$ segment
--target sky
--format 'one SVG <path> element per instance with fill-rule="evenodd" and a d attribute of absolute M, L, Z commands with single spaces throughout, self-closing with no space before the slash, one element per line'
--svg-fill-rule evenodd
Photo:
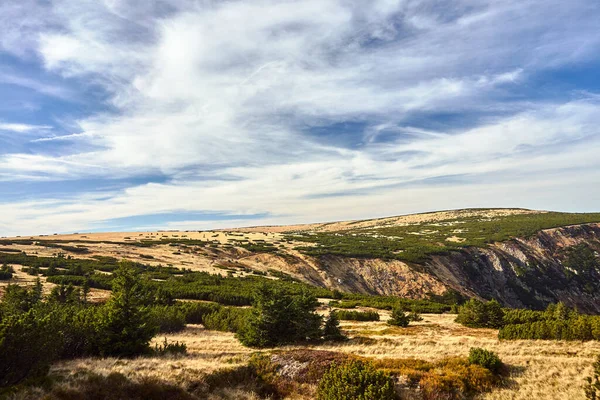
<path fill-rule="evenodd" d="M 587 0 L 242 0 L 1 0 L 0 5 L 0 236 L 79 232 L 178 229 L 187 230 L 371 218 L 427 211 L 473 207 L 513 207 L 578 212 L 600 211 L 600 2 Z"/>

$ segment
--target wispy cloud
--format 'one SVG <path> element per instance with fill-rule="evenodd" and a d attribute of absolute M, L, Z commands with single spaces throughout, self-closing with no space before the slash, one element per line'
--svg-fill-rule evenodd
<path fill-rule="evenodd" d="M 33 131 L 48 130 L 52 129 L 52 127 L 47 125 L 33 125 L 18 123 L 4 123 L 0 121 L 0 131 L 9 131 L 21 133 L 24 133 Z"/>
<path fill-rule="evenodd" d="M 592 187 L 586 198 L 568 203 L 569 184 L 580 187 L 579 176 L 597 180 L 600 108 L 595 89 L 583 86 L 566 91 L 559 81 L 533 86 L 537 76 L 551 70 L 564 70 L 600 62 L 599 6 L 586 0 L 561 1 L 392 1 L 351 2 L 332 0 L 202 2 L 175 0 L 133 6 L 129 1 L 58 1 L 0 5 L 2 20 L 0 49 L 65 81 L 85 85 L 85 92 L 101 91 L 102 111 L 83 111 L 69 132 L 43 135 L 0 155 L 0 180 L 11 182 L 125 178 L 158 174 L 168 177 L 167 182 L 140 184 L 95 198 L 85 191 L 72 190 L 50 208 L 44 200 L 32 211 L 29 203 L 0 203 L 0 210 L 14 217 L 14 224 L 4 228 L 9 232 L 81 230 L 107 220 L 135 215 L 186 212 L 265 215 L 259 221 L 273 223 L 354 217 L 458 206 L 532 206 L 546 208 L 592 209 L 600 194 Z M 72 96 L 51 85 L 45 88 L 37 77 L 20 75 L 11 82 L 54 96 Z M 464 183 L 440 184 L 445 176 L 464 176 Z M 14 131 L 25 132 L 36 123 L 11 123 Z M 541 202 L 535 190 L 552 197 Z"/>

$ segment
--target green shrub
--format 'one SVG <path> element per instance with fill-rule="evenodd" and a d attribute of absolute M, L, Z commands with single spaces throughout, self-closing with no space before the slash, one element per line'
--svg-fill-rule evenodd
<path fill-rule="evenodd" d="M 240 332 L 246 325 L 251 312 L 251 310 L 247 308 L 226 307 L 222 307 L 217 310 L 204 316 L 203 320 L 203 324 L 206 329 L 227 332 Z"/>
<path fill-rule="evenodd" d="M 509 311 L 505 316 L 504 320 L 505 324 L 500 330 L 498 335 L 499 339 L 509 340 L 522 339 L 557 340 L 579 340 L 583 341 L 594 340 L 600 340 L 600 316 L 582 315 L 567 307 L 562 302 L 555 305 L 551 304 L 545 311 L 513 310 Z"/>
<path fill-rule="evenodd" d="M 590 400 L 600 400 L 600 355 L 596 360 L 593 365 L 593 373 L 591 377 L 586 378 L 586 384 L 584 388 L 585 392 L 586 398 Z"/>
<path fill-rule="evenodd" d="M 412 311 L 414 312 L 410 312 L 408 316 L 409 321 L 418 322 L 423 320 L 423 318 L 418 312 Z"/>
<path fill-rule="evenodd" d="M 495 299 L 485 303 L 475 299 L 471 299 L 459 308 L 459 312 L 455 321 L 465 326 L 476 328 L 499 328 L 503 327 L 504 311 L 501 306 Z"/>
<path fill-rule="evenodd" d="M 408 316 L 406 314 L 401 308 L 397 307 L 392 310 L 391 318 L 386 322 L 390 325 L 403 327 L 407 327 L 408 326 L 410 321 Z"/>
<path fill-rule="evenodd" d="M 0 324 L 0 387 L 5 387 L 17 384 L 26 379 L 44 376 L 48 371 L 50 364 L 57 356 L 59 352 L 58 343 L 54 338 L 55 332 L 53 328 L 53 315 L 39 312 L 33 309 L 21 314 L 3 315 Z"/>
<path fill-rule="evenodd" d="M 185 322 L 189 324 L 202 324 L 204 316 L 205 316 L 219 310 L 222 306 L 216 303 L 200 302 L 179 302 L 175 305 L 184 313 Z"/>
<path fill-rule="evenodd" d="M 480 348 L 471 348 L 469 354 L 468 360 L 470 364 L 478 365 L 488 369 L 493 373 L 497 374 L 501 371 L 503 364 L 497 354 L 493 352 Z"/>
<path fill-rule="evenodd" d="M 149 320 L 151 324 L 156 327 L 158 333 L 170 333 L 179 332 L 185 329 L 186 325 L 186 316 L 184 312 L 181 308 L 173 306 L 154 306 L 149 308 Z"/>
<path fill-rule="evenodd" d="M 14 271 L 13 267 L 8 265 L 9 264 L 4 263 L 0 268 L 0 280 L 8 280 L 12 279 Z"/>
<path fill-rule="evenodd" d="M 325 322 L 323 329 L 323 339 L 330 341 L 337 341 L 346 340 L 347 338 L 342 332 L 339 326 L 339 322 L 338 317 L 336 312 L 330 312 L 328 317 Z"/>
<path fill-rule="evenodd" d="M 363 400 L 391 400 L 395 398 L 393 378 L 390 375 L 384 372 L 376 370 L 372 364 L 357 360 L 353 360 L 340 364 L 333 364 L 320 381 L 317 390 L 317 400 L 346 400 L 350 399 Z"/>
<path fill-rule="evenodd" d="M 374 311 L 364 311 L 366 312 L 357 311 L 339 310 L 334 312 L 340 320 L 363 321 L 379 321 L 380 317 L 378 313 Z"/>

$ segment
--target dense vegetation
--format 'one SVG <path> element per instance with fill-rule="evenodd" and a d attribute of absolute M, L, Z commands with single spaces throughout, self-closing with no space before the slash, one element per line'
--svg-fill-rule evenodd
<path fill-rule="evenodd" d="M 499 328 L 503 326 L 503 321 L 505 314 L 505 312 L 500 304 L 495 299 L 486 303 L 473 299 L 460 306 L 456 322 L 469 327 L 478 328 Z"/>
<path fill-rule="evenodd" d="M 380 317 L 378 313 L 373 311 L 357 311 L 343 310 L 334 311 L 336 315 L 340 320 L 363 321 L 379 321 Z"/>
<path fill-rule="evenodd" d="M 372 364 L 358 360 L 351 360 L 339 365 L 333 364 L 320 381 L 318 388 L 317 397 L 318 400 L 344 400 L 348 399 L 365 400 L 392 400 L 396 397 L 394 390 L 394 382 L 391 376 L 387 373 L 376 369 Z"/>
<path fill-rule="evenodd" d="M 154 300 L 151 293 L 147 292 L 136 275 L 135 269 L 128 263 L 123 263 L 115 273 L 113 281 L 113 296 L 105 305 L 94 305 L 87 303 L 80 291 L 65 288 L 57 289 L 46 301 L 42 301 L 42 292 L 39 280 L 33 288 L 29 289 L 13 285 L 7 287 L 0 309 L 0 386 L 11 386 L 29 378 L 33 378 L 45 375 L 51 362 L 60 358 L 71 358 L 92 355 L 111 355 L 127 357 L 150 352 L 149 342 L 156 332 L 158 328 L 149 323 L 147 303 Z"/>
<path fill-rule="evenodd" d="M 456 321 L 466 326 L 477 328 L 494 328 L 499 329 L 498 337 L 505 340 L 526 339 L 549 340 L 600 340 L 600 316 L 579 314 L 576 310 L 566 307 L 563 303 L 551 304 L 543 311 L 523 309 L 504 309 L 494 300 L 485 303 L 473 299 L 461 306 Z"/>
<path fill-rule="evenodd" d="M 319 301 L 307 292 L 294 296 L 263 286 L 257 291 L 253 305 L 253 309 L 246 323 L 237 335 L 242 344 L 252 347 L 268 347 L 303 342 L 314 342 L 320 340 L 324 334 L 322 327 L 322 317 L 315 312 Z"/>
<path fill-rule="evenodd" d="M 357 307 L 369 307 L 378 309 L 391 310 L 396 307 L 408 312 L 413 311 L 421 313 L 428 313 L 439 314 L 452 311 L 453 305 L 461 304 L 457 302 L 462 302 L 462 298 L 458 298 L 452 295 L 442 296 L 431 296 L 432 300 L 422 299 L 407 299 L 394 296 L 385 296 L 369 295 L 353 293 L 341 293 L 342 300 L 331 301 L 330 305 L 340 308 L 347 309 L 351 309 Z"/>
<path fill-rule="evenodd" d="M 316 256 L 332 254 L 338 256 L 396 259 L 412 262 L 422 262 L 433 254 L 443 254 L 469 246 L 484 247 L 490 243 L 505 241 L 517 237 L 530 237 L 544 229 L 587 223 L 600 222 L 600 213 L 590 213 L 586 214 L 550 212 L 537 214 L 521 214 L 489 218 L 474 217 L 460 218 L 439 223 L 423 223 L 400 226 L 348 230 L 336 232 L 300 233 L 289 235 L 290 239 L 311 243 L 313 245 L 299 247 L 304 253 Z M 460 242 L 445 240 L 454 236 L 460 238 Z"/>
<path fill-rule="evenodd" d="M 560 303 L 556 305 L 550 305 L 544 312 L 525 310 L 519 310 L 515 312 L 518 316 L 510 316 L 511 311 L 499 333 L 499 338 L 508 340 L 521 339 L 566 340 L 600 340 L 600 316 L 583 315 L 567 307 L 564 304 Z"/>
<path fill-rule="evenodd" d="M 389 325 L 402 327 L 406 327 L 409 325 L 410 321 L 409 317 L 406 314 L 400 307 L 397 307 L 392 310 L 391 317 L 387 322 Z"/>

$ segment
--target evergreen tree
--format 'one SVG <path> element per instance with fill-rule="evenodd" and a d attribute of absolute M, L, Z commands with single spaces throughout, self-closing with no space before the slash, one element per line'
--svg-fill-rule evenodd
<path fill-rule="evenodd" d="M 408 326 L 410 321 L 409 318 L 403 310 L 399 307 L 396 307 L 392 310 L 391 319 L 387 321 L 389 325 L 404 327 Z"/>
<path fill-rule="evenodd" d="M 156 332 L 155 328 L 149 321 L 149 311 L 142 305 L 146 294 L 137 271 L 131 262 L 123 261 L 114 273 L 112 297 L 103 309 L 102 334 L 100 351 L 103 355 L 132 356 L 144 353 L 149 350 L 149 342 Z"/>
<path fill-rule="evenodd" d="M 341 331 L 339 324 L 339 320 L 337 316 L 336 312 L 330 310 L 330 312 L 323 329 L 323 336 L 324 340 L 338 341 L 346 339 L 346 337 Z"/>
<path fill-rule="evenodd" d="M 244 345 L 254 347 L 265 347 L 310 340 L 316 340 L 320 338 L 322 317 L 315 313 L 318 303 L 315 297 L 305 292 L 298 296 L 291 296 L 277 289 L 271 289 L 263 285 L 257 292 L 254 299 L 253 310 L 246 325 L 238 333 L 238 338 Z"/>

